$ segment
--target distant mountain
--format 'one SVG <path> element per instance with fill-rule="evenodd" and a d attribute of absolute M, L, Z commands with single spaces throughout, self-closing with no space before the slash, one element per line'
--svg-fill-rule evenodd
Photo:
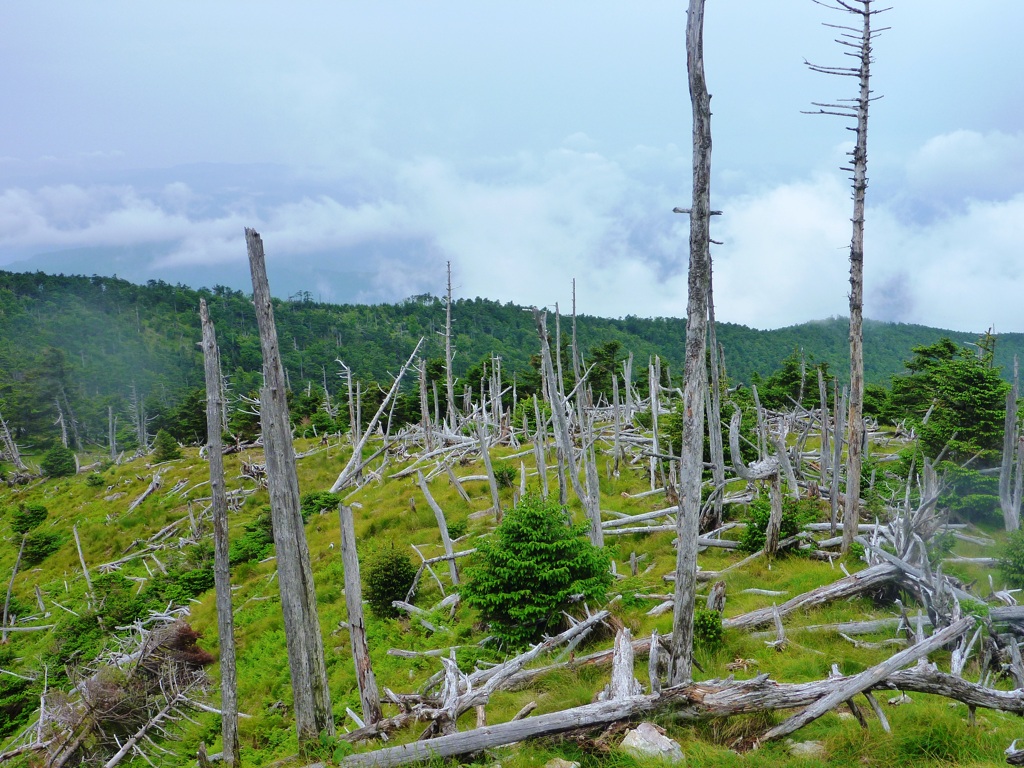
<path fill-rule="evenodd" d="M 260 386 L 262 365 L 253 309 L 244 289 L 234 289 L 218 278 L 213 289 L 193 290 L 182 283 L 155 279 L 141 285 L 123 279 L 134 258 L 158 258 L 159 248 L 140 253 L 127 249 L 94 266 L 116 272 L 121 277 L 54 275 L 43 270 L 29 273 L 0 272 L 0 412 L 23 440 L 45 442 L 54 438 L 61 422 L 74 424 L 84 442 L 104 443 L 110 413 L 124 426 L 145 414 L 169 413 L 203 382 L 198 311 L 200 297 L 206 297 L 217 329 L 223 367 L 233 398 L 250 393 Z M 278 279 L 278 291 L 289 291 L 275 306 L 282 358 L 293 391 L 326 385 L 333 398 L 344 397 L 338 359 L 349 365 L 370 399 L 394 374 L 422 336 L 421 356 L 434 363 L 432 377 L 443 358 L 444 305 L 428 293 L 393 304 L 324 303 L 293 273 L 293 283 Z M 520 306 L 476 298 L 455 300 L 452 309 L 459 400 L 465 385 L 478 392 L 485 361 L 499 356 L 506 383 L 515 377 L 520 397 L 538 383 L 531 361 L 539 346 L 531 314 Z M 754 374 L 769 375 L 796 350 L 813 363 L 824 362 L 841 381 L 847 378 L 847 320 L 834 318 L 766 332 L 723 322 L 717 328 L 731 382 L 750 382 Z M 634 384 L 646 380 L 648 359 L 658 354 L 678 387 L 684 355 L 685 321 L 675 318 L 601 318 L 583 315 L 577 321 L 579 344 L 585 360 L 634 355 Z M 977 341 L 973 335 L 920 326 L 866 321 L 865 326 L 865 369 L 867 382 L 886 384 L 892 375 L 901 372 L 914 347 L 948 337 L 963 345 Z M 1024 334 L 1009 334 L 998 338 L 995 361 L 1008 372 L 1014 355 L 1024 353 Z M 563 336 L 571 331 L 569 318 L 561 318 Z M 60 270 L 61 257 L 54 255 L 52 263 Z"/>

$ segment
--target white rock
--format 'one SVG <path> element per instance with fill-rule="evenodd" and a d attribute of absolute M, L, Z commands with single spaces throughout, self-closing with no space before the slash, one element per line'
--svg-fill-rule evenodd
<path fill-rule="evenodd" d="M 661 758 L 671 763 L 683 762 L 685 757 L 679 744 L 663 735 L 655 725 L 646 722 L 640 724 L 637 728 L 627 732 L 621 744 L 623 750 L 638 756 L 652 756 Z"/>
<path fill-rule="evenodd" d="M 795 742 L 788 744 L 788 748 L 791 755 L 799 757 L 819 759 L 825 759 L 826 755 L 826 751 L 824 745 L 819 741 L 807 741 L 803 742 Z"/>
<path fill-rule="evenodd" d="M 553 758 L 545 764 L 544 768 L 580 768 L 580 763 L 570 761 L 560 758 Z"/>

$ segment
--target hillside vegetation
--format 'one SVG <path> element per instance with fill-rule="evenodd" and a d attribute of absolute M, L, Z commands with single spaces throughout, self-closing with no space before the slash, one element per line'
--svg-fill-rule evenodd
<path fill-rule="evenodd" d="M 582 426 L 594 420 L 594 474 L 605 546 L 589 556 L 584 535 L 585 507 L 572 491 L 562 518 L 555 447 L 546 426 L 538 440 L 532 398 L 509 403 L 511 346 L 479 373 L 496 380 L 492 398 L 476 389 L 453 429 L 425 417 L 411 383 L 399 403 L 410 418 L 393 420 L 363 448 L 363 472 L 337 496 L 327 493 L 353 451 L 345 398 L 328 384 L 329 398 L 306 382 L 305 342 L 295 335 L 289 357 L 294 442 L 337 736 L 327 736 L 299 758 L 263 457 L 251 404 L 236 404 L 226 462 L 243 765 L 341 763 L 382 744 L 347 741 L 361 708 L 351 653 L 339 540 L 338 504 L 353 507 L 367 613 L 367 640 L 380 691 L 386 691 L 385 718 L 435 701 L 444 657 L 451 673 L 479 676 L 544 637 L 585 619 L 596 626 L 576 647 L 555 647 L 531 661 L 518 686 L 494 690 L 483 713 L 490 724 L 506 723 L 531 704 L 533 718 L 588 704 L 608 682 L 612 640 L 624 628 L 636 639 L 671 633 L 675 487 L 669 454 L 680 437 L 679 396 L 667 385 L 652 401 L 634 381 L 632 410 L 600 402 L 602 370 L 624 388 L 624 346 L 592 348 L 595 403 L 581 400 L 571 436 L 583 462 L 590 443 Z M 960 664 L 963 682 L 1005 697 L 995 709 L 978 708 L 966 694 L 875 691 L 885 722 L 866 705 L 834 709 L 793 734 L 795 741 L 820 741 L 819 765 L 992 765 L 1019 732 L 1024 670 L 1007 655 L 1018 641 L 997 612 L 1013 601 L 1014 567 L 996 572 L 991 561 L 1004 537 L 997 487 L 1007 389 L 988 337 L 977 352 L 946 339 L 915 346 L 891 388 L 874 392 L 872 443 L 861 492 L 866 523 L 878 538 L 843 559 L 831 540 L 828 472 L 822 457 L 822 427 L 835 424 L 820 408 L 815 370 L 786 348 L 758 381 L 760 413 L 750 389 L 723 381 L 725 432 L 734 407 L 743 414 L 743 455 L 724 457 L 734 466 L 766 459 L 769 434 L 787 445 L 795 469 L 776 554 L 765 553 L 769 482 L 728 479 L 722 520 L 711 523 L 698 566 L 725 584 L 725 605 L 697 611 L 695 650 L 703 685 L 728 686 L 731 679 L 788 684 L 850 679 L 936 631 L 975 616 L 992 628 L 927 656 L 943 672 Z M 137 375 L 136 388 L 167 386 L 180 375 L 199 385 L 189 289 L 53 277 L 87 292 L 78 306 L 96 325 L 42 338 L 81 348 L 44 346 L 35 368 L 12 377 L 4 415 L 23 450 L 24 470 L 5 462 L 9 484 L 0 490 L 0 574 L 11 574 L 0 660 L 0 751 L 11 766 L 110 764 L 194 765 L 197 753 L 220 751 L 217 625 L 213 589 L 209 470 L 197 443 L 203 440 L 202 397 L 146 405 L 140 398 L 112 457 L 105 433 L 111 411 L 94 404 L 97 427 L 87 426 L 88 403 L 112 396 L 84 375 L 94 364 L 83 340 L 106 351 L 106 368 Z M 736 756 L 791 713 L 770 707 L 726 717 L 692 717 L 706 702 L 694 700 L 663 705 L 649 715 L 680 743 L 691 765 L 808 765 L 782 740 Z M 587 766 L 656 765 L 620 751 L 621 725 L 499 748 L 465 760 L 479 765 L 534 766 L 559 755 Z M 238 365 L 228 379 L 247 391 L 258 384 L 259 348 L 244 296 L 207 291 L 230 372 L 233 345 L 250 344 L 252 370 Z M 347 310 L 444 322 L 437 301 L 423 299 L 398 308 L 339 308 L 278 304 L 279 337 L 285 346 L 296 321 Z M 421 470 L 459 551 L 480 550 L 457 561 L 460 577 L 473 585 L 460 590 L 443 560 L 421 570 L 421 561 L 445 554 L 438 522 L 415 476 Z M 60 308 L 7 291 L 3 318 L 10 327 L 43 329 Z M 880 569 L 889 575 L 846 598 L 793 609 L 790 601 L 816 588 Z M 49 382 L 58 413 L 79 426 L 80 450 L 49 428 L 39 382 Z M 529 392 L 529 362 L 539 338 L 522 326 L 517 358 L 527 360 L 520 396 Z M 395 726 L 390 744 L 412 742 L 439 723 Z M 901 617 L 908 623 L 813 630 L 816 625 Z M 902 576 L 876 550 L 910 562 L 928 579 Z M 420 569 L 411 608 L 390 602 Z M 142 410 L 165 419 L 158 438 L 153 419 L 128 447 Z M 158 324 L 124 297 L 132 291 L 152 301 Z M 648 688 L 647 656 L 640 647 L 635 675 Z M 472 730 L 479 713 L 469 708 L 454 726 Z M 344 349 L 353 368 L 362 348 L 353 340 Z M 582 575 L 577 583 L 555 579 L 562 568 Z M 7 359 L 32 356 L 8 343 Z M 529 577 L 524 560 L 546 563 Z M 175 345 L 181 355 L 172 364 L 163 351 Z M 133 740 L 156 715 L 160 726 Z M 491 443 L 485 457 L 476 439 L 483 433 Z"/>

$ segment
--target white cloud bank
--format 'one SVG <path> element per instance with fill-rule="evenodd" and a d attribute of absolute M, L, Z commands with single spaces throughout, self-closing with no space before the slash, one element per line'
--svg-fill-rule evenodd
<path fill-rule="evenodd" d="M 571 279 L 576 278 L 579 311 L 604 316 L 681 316 L 685 314 L 687 218 L 669 213 L 688 188 L 688 155 L 675 148 L 639 147 L 619 158 L 601 154 L 597 143 L 579 134 L 545 155 L 526 153 L 458 168 L 432 157 L 387 164 L 373 195 L 357 195 L 336 181 L 337 190 L 269 204 L 254 197 L 221 200 L 211 209 L 207 192 L 173 179 L 148 196 L 129 186 L 53 186 L 0 192 L 0 250 L 30 253 L 82 247 L 174 243 L 148 266 L 156 273 L 166 267 L 244 262 L 243 226 L 261 230 L 271 262 L 296 265 L 318 260 L 321 266 L 370 274 L 366 299 L 391 302 L 422 291 L 442 293 L 444 260 L 452 260 L 457 295 L 541 305 L 568 304 Z M 931 139 L 905 161 L 903 187 L 881 200 L 869 190 L 866 259 L 866 316 L 966 330 L 1024 331 L 1016 300 L 1024 291 L 1024 135 L 959 131 Z M 715 279 L 717 315 L 721 320 L 759 327 L 777 327 L 846 312 L 851 205 L 846 181 L 836 171 L 713 200 L 726 214 L 713 220 Z M 329 298 L 329 286 L 317 286 Z"/>

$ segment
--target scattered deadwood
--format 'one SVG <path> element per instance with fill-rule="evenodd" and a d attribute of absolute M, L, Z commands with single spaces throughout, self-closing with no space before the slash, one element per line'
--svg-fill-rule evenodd
<path fill-rule="evenodd" d="M 145 491 L 128 507 L 125 514 L 131 513 L 133 511 L 154 492 L 161 486 L 161 476 L 159 472 L 153 474 L 153 476 L 149 485 Z"/>
<path fill-rule="evenodd" d="M 883 563 L 865 569 L 824 586 L 799 595 L 777 607 L 780 616 L 784 616 L 795 611 L 862 594 L 879 588 L 897 579 L 901 571 L 895 564 Z M 749 630 L 772 622 L 775 608 L 769 607 L 756 610 L 723 620 L 723 628 Z"/>
<path fill-rule="evenodd" d="M 606 701 L 476 729 L 348 757 L 342 761 L 341 766 L 395 766 L 469 753 L 529 739 L 581 729 L 602 727 L 661 709 L 671 709 L 678 720 L 692 720 L 812 706 L 839 688 L 847 688 L 859 676 L 833 678 L 801 684 L 778 683 L 762 675 L 748 680 L 717 679 L 668 688 L 657 695 L 641 695 Z M 971 706 L 1024 714 L 1024 691 L 996 691 L 939 671 L 935 666 L 922 660 L 913 668 L 891 672 L 863 690 L 896 690 L 939 695 Z M 960 629 L 947 628 L 949 636 Z"/>

